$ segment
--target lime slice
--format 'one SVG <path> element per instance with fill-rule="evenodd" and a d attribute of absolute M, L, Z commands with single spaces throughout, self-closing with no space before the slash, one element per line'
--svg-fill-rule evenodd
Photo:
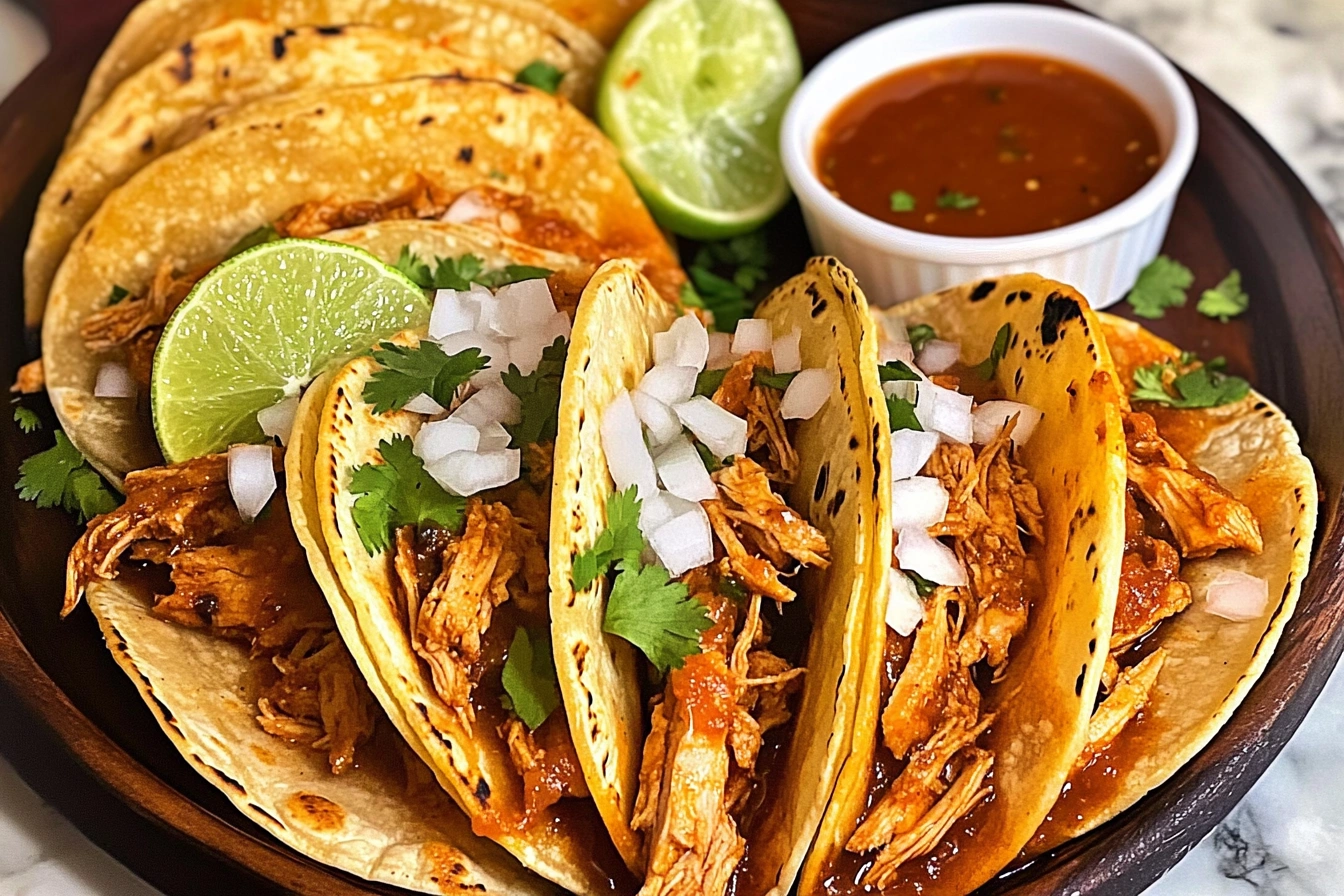
<path fill-rule="evenodd" d="M 788 198 L 789 190 L 778 154 L 778 132 L 783 111 L 801 76 L 801 62 L 789 20 L 774 0 L 653 0 L 633 19 L 611 53 L 599 90 L 597 107 L 600 124 L 621 150 L 626 167 L 658 221 L 678 234 L 699 239 L 719 239 L 751 231 L 771 217 Z"/>
<path fill-rule="evenodd" d="M 317 240 L 287 239 L 260 245 L 220 264 L 199 281 L 166 323 L 152 366 L 151 401 L 155 430 L 164 456 L 170 463 L 224 450 L 232 443 L 264 441 L 256 413 L 298 393 L 328 366 L 369 348 L 380 338 L 427 324 L 430 308 L 424 292 L 406 276 L 360 248 Z"/>

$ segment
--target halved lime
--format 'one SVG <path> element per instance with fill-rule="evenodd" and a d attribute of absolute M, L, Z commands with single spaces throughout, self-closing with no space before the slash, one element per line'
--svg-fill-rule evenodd
<path fill-rule="evenodd" d="M 659 222 L 678 234 L 701 239 L 720 239 L 754 230 L 776 212 L 788 198 L 789 190 L 778 154 L 778 132 L 783 111 L 801 76 L 801 61 L 789 20 L 774 0 L 653 0 L 633 19 L 611 52 L 598 92 L 598 122 L 621 150 L 625 166 Z"/>
<path fill-rule="evenodd" d="M 219 451 L 236 442 L 261 443 L 264 437 L 256 413 L 298 392 L 331 364 L 371 347 L 379 338 L 427 324 L 430 307 L 424 292 L 408 277 L 360 248 L 318 240 L 288 239 L 262 244 L 220 264 L 199 281 L 168 321 L 161 336 L 152 367 L 151 402 L 156 435 L 165 458 L 172 463 Z"/>

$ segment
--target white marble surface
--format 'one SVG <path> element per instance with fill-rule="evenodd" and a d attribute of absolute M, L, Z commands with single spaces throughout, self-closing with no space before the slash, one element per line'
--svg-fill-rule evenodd
<path fill-rule="evenodd" d="M 1344 228 L 1344 0 L 1074 0 L 1144 35 L 1218 92 L 1249 119 L 1290 162 Z M 1148 896 L 1327 896 L 1344 892 L 1344 789 L 1338 781 L 1339 758 L 1344 746 L 1344 674 L 1338 671 L 1292 741 L 1233 814 L 1149 892 Z M 95 847 L 26 787 L 6 762 L 0 758 L 0 896 L 148 896 L 156 892 Z M 0 0 L 0 96 L 4 96 L 44 51 L 43 35 L 10 0 Z"/>

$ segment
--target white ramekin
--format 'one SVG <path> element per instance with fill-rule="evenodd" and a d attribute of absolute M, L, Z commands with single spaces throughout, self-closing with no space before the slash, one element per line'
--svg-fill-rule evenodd
<path fill-rule="evenodd" d="M 1035 272 L 1076 286 L 1096 308 L 1114 303 L 1128 291 L 1140 269 L 1159 253 L 1180 185 L 1192 164 L 1199 128 L 1193 97 L 1176 68 L 1150 45 L 1122 29 L 1080 12 L 1023 4 L 986 4 L 951 8 L 909 16 L 873 30 L 838 48 L 806 77 L 790 103 L 782 124 L 781 149 L 785 171 L 800 202 L 815 249 L 838 257 L 855 271 L 871 302 L 884 306 L 958 283 L 1011 272 Z M 938 58 L 985 51 L 1018 52 L 1048 56 L 1081 65 L 1123 86 L 1146 108 L 1155 123 L 1165 162 L 1143 187 L 1121 203 L 1080 222 L 1034 234 L 991 238 L 930 235 L 887 224 L 852 208 L 830 192 L 815 175 L 815 135 L 839 103 L 864 86 L 893 71 Z"/>

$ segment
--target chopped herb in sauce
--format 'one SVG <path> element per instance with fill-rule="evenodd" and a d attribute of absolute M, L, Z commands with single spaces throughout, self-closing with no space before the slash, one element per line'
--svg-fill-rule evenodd
<path fill-rule="evenodd" d="M 916 200 L 909 192 L 902 190 L 898 190 L 891 193 L 890 198 L 890 207 L 893 212 L 910 212 L 916 209 Z"/>
<path fill-rule="evenodd" d="M 965 194 L 959 191 L 945 190 L 938 195 L 936 202 L 937 206 L 942 209 L 967 210 L 977 207 L 980 203 L 979 197 Z"/>
<path fill-rule="evenodd" d="M 551 94 L 556 93 L 565 74 L 552 64 L 542 60 L 535 60 L 527 65 L 516 74 L 515 82 L 533 87 Z"/>

